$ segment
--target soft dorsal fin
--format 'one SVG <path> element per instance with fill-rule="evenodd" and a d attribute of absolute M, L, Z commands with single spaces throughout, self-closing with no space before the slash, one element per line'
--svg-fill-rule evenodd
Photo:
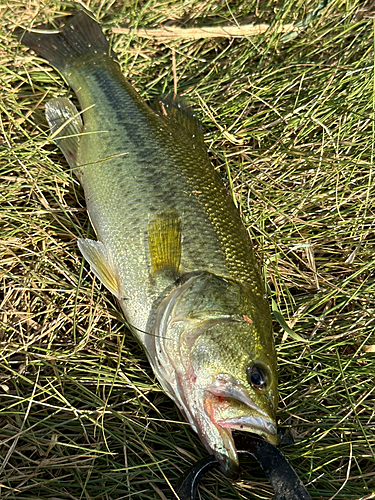
<path fill-rule="evenodd" d="M 171 208 L 167 208 L 156 213 L 148 225 L 148 240 L 151 263 L 151 273 L 153 277 L 159 272 L 164 270 L 171 271 L 177 277 L 179 273 L 181 258 L 181 221 L 176 210 Z"/>
<path fill-rule="evenodd" d="M 56 98 L 47 102 L 45 110 L 46 118 L 51 130 L 52 137 L 63 153 L 71 168 L 75 168 L 77 165 L 77 159 L 80 135 L 82 133 L 83 123 L 79 112 L 72 102 L 66 98 Z"/>
<path fill-rule="evenodd" d="M 175 123 L 188 134 L 195 143 L 205 147 L 201 123 L 199 121 L 191 105 L 182 97 L 176 94 L 166 94 L 158 97 L 153 101 L 151 102 L 150 107 L 160 116 L 171 123 Z"/>

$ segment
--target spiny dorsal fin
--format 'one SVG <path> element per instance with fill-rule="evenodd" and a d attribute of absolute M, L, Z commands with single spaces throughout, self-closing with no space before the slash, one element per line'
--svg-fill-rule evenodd
<path fill-rule="evenodd" d="M 204 142 L 202 127 L 191 105 L 181 96 L 174 94 L 166 94 L 158 97 L 150 104 L 151 108 L 167 121 L 176 124 L 186 132 L 195 143 L 205 147 Z"/>
<path fill-rule="evenodd" d="M 79 145 L 79 135 L 81 134 L 83 127 L 82 119 L 77 109 L 69 99 L 65 98 L 56 98 L 47 102 L 45 112 L 47 121 L 50 127 L 52 137 L 60 148 L 72 169 L 77 166 L 77 157 Z"/>
<path fill-rule="evenodd" d="M 171 271 L 178 277 L 181 258 L 181 221 L 176 210 L 171 208 L 167 208 L 158 212 L 153 217 L 148 226 L 148 240 L 151 262 L 151 273 L 154 277 L 158 272 L 165 270 Z"/>

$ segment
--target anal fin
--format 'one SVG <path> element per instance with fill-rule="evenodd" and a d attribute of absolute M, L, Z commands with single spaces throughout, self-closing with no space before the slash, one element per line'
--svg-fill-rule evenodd
<path fill-rule="evenodd" d="M 154 277 L 159 272 L 165 270 L 171 271 L 178 277 L 181 259 L 181 221 L 176 210 L 171 208 L 167 208 L 156 213 L 148 225 L 148 240 L 151 263 L 151 272 Z"/>
<path fill-rule="evenodd" d="M 71 168 L 77 168 L 77 159 L 80 135 L 82 133 L 83 123 L 80 115 L 77 109 L 69 99 L 65 98 L 56 98 L 47 102 L 45 112 L 47 121 L 50 127 L 52 137 L 60 148 L 69 164 Z"/>
<path fill-rule="evenodd" d="M 110 253 L 102 242 L 86 239 L 78 238 L 78 246 L 84 258 L 89 262 L 91 270 L 99 279 L 107 289 L 119 299 L 121 298 L 120 286 L 116 270 Z"/>

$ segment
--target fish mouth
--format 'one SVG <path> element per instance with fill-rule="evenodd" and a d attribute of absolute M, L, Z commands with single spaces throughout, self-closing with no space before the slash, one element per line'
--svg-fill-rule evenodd
<path fill-rule="evenodd" d="M 277 443 L 277 432 L 275 419 L 266 413 L 241 391 L 242 394 L 241 399 L 216 395 L 210 391 L 206 391 L 205 395 L 204 404 L 206 412 L 218 431 L 222 440 L 222 446 L 220 452 L 215 446 L 211 447 L 208 442 L 211 451 L 219 462 L 221 470 L 229 477 L 235 478 L 238 474 L 239 468 L 239 462 L 237 450 L 235 446 L 232 431 L 236 430 L 240 431 L 249 432 L 258 435 L 275 446 Z"/>

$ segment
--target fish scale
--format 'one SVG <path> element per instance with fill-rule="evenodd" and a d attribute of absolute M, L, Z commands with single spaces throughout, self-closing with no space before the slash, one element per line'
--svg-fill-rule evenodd
<path fill-rule="evenodd" d="M 25 33 L 22 41 L 43 56 L 62 73 L 78 97 L 81 112 L 66 98 L 54 99 L 46 104 L 46 116 L 56 141 L 84 189 L 88 212 L 98 240 L 79 239 L 78 244 L 92 271 L 117 298 L 132 331 L 143 346 L 158 379 L 167 394 L 172 398 L 210 452 L 214 453 L 226 475 L 235 476 L 238 469 L 238 458 L 231 431 L 240 429 L 258 434 L 271 442 L 276 442 L 277 370 L 269 306 L 250 240 L 231 198 L 209 160 L 200 126 L 189 106 L 179 96 L 162 96 L 150 108 L 124 78 L 119 66 L 109 54 L 108 45 L 98 24 L 82 12 L 67 22 L 65 30 L 57 34 Z"/>
<path fill-rule="evenodd" d="M 84 122 L 90 124 L 84 129 L 91 134 L 82 137 L 81 141 L 85 156 L 84 162 L 78 157 L 78 163 L 86 164 L 81 175 L 81 181 L 85 188 L 88 212 L 99 239 L 113 242 L 119 267 L 127 270 L 124 278 L 125 294 L 133 298 L 134 306 L 127 302 L 125 310 L 131 324 L 144 331 L 147 323 L 146 316 L 142 320 L 132 318 L 129 308 L 139 311 L 140 307 L 149 311 L 150 307 L 143 294 L 135 302 L 134 281 L 130 269 L 136 269 L 132 250 L 136 247 L 139 251 L 139 238 L 147 234 L 148 217 L 167 205 L 176 208 L 181 215 L 183 231 L 182 259 L 181 266 L 187 272 L 198 269 L 210 270 L 221 275 L 230 276 L 226 260 L 232 262 L 231 256 L 225 259 L 225 251 L 209 219 L 209 213 L 215 211 L 212 216 L 222 223 L 223 217 L 223 208 L 231 203 L 221 185 L 216 182 L 216 174 L 210 164 L 209 179 L 203 177 L 189 166 L 193 161 L 202 162 L 198 155 L 186 166 L 186 154 L 191 155 L 193 141 L 178 130 L 180 149 L 174 147 L 175 142 L 174 131 L 146 107 L 146 116 L 140 114 L 139 109 L 123 90 L 123 86 L 116 81 L 112 81 L 110 73 L 78 65 L 79 75 L 74 69 L 69 78 L 75 88 L 83 88 L 84 82 L 89 82 L 88 89 L 77 92 L 82 109 L 90 108 L 83 116 Z M 141 264 L 143 272 L 135 271 L 137 281 L 147 282 L 149 265 L 145 254 Z M 113 110 L 113 100 L 138 132 L 129 133 L 128 122 L 123 123 L 117 119 L 118 109 Z M 145 138 L 139 130 L 143 130 L 150 113 L 155 121 L 147 124 L 154 136 Z M 126 153 L 121 157 L 111 159 L 110 170 L 106 168 L 106 162 L 96 162 L 105 153 L 106 157 Z M 181 165 L 181 169 L 174 172 L 173 187 L 167 181 L 170 169 L 175 165 Z M 127 187 L 119 192 L 119 197 L 110 196 L 114 184 Z M 161 292 L 154 288 L 148 300 L 153 301 Z M 108 132 L 97 132 L 109 129 L 116 120 L 119 125 L 115 130 Z M 114 221 L 111 216 L 115 209 L 121 215 Z M 168 153 L 160 148 L 162 142 L 168 146 Z M 99 151 L 94 145 L 100 135 Z M 129 212 L 137 206 L 137 216 Z M 217 194 L 214 204 L 211 196 Z M 124 168 L 124 162 L 129 166 L 128 170 Z M 104 86 L 103 81 L 112 82 Z M 103 86 L 109 92 L 102 92 Z"/>

